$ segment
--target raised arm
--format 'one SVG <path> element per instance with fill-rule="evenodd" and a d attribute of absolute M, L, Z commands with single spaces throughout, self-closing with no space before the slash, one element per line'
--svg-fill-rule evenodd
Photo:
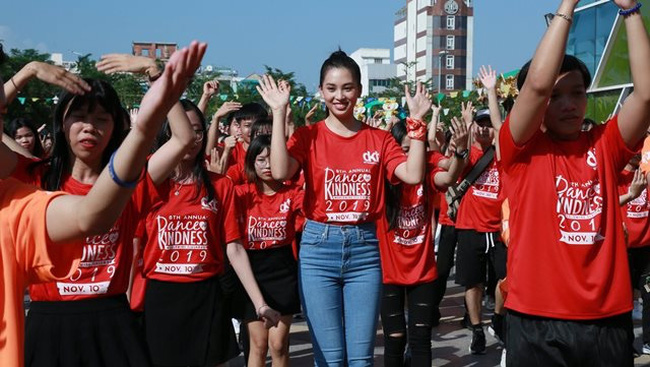
<path fill-rule="evenodd" d="M 199 102 L 197 106 L 201 111 L 204 115 L 206 113 L 209 102 L 214 95 L 219 92 L 219 83 L 216 79 L 212 81 L 204 82 L 203 88 L 203 92 Z"/>
<path fill-rule="evenodd" d="M 437 172 L 434 177 L 434 183 L 437 189 L 444 191 L 450 186 L 456 183 L 467 163 L 467 157 L 464 158 L 454 153 L 450 160 L 451 162 L 448 170 L 446 171 Z M 469 136 L 466 123 L 453 116 L 451 124 L 452 138 L 454 141 L 458 152 L 464 151 L 468 149 L 468 140 Z"/>
<path fill-rule="evenodd" d="M 639 197 L 647 185 L 647 181 L 645 176 L 640 168 L 635 171 L 633 179 L 628 189 L 628 192 L 619 196 L 619 204 L 622 206 L 626 204 Z"/>
<path fill-rule="evenodd" d="M 437 141 L 437 133 L 439 122 L 440 107 L 432 104 L 432 115 L 430 123 L 428 129 L 427 139 L 429 144 L 429 149 L 432 151 L 436 151 L 440 152 L 440 147 Z"/>
<path fill-rule="evenodd" d="M 114 155 L 113 160 L 101 174 L 91 190 L 86 196 L 64 195 L 53 200 L 48 207 L 46 217 L 48 234 L 54 242 L 63 242 L 106 231 L 111 227 L 130 198 L 134 186 L 125 187 L 124 183 L 135 183 L 140 176 L 157 132 L 170 108 L 177 102 L 200 63 L 207 46 L 193 41 L 190 46 L 174 53 L 167 65 L 163 74 L 151 87 L 142 100 L 137 123 L 129 133 Z M 117 183 L 122 180 L 122 185 Z"/>
<path fill-rule="evenodd" d="M 282 83 L 278 86 L 272 77 L 268 75 L 264 75 L 260 83 L 256 88 L 267 104 L 272 109 L 273 121 L 273 126 L 271 142 L 271 151 L 270 156 L 272 177 L 277 180 L 287 180 L 294 176 L 298 170 L 299 164 L 294 158 L 289 155 L 286 145 L 285 130 L 285 126 L 286 110 L 289 103 L 290 91 L 288 84 Z"/>
<path fill-rule="evenodd" d="M 227 116 L 232 112 L 241 109 L 241 103 L 233 101 L 230 101 L 223 103 L 217 111 L 213 116 L 211 124 L 208 131 L 206 149 L 205 154 L 210 155 L 213 148 L 217 147 L 220 133 L 219 128 L 219 124 L 221 120 Z"/>
<path fill-rule="evenodd" d="M 502 117 L 499 105 L 496 89 L 497 79 L 497 75 L 495 70 L 492 70 L 490 65 L 486 70 L 485 66 L 481 66 L 479 73 L 479 78 L 487 92 L 488 100 L 488 105 L 490 113 L 490 120 L 495 131 L 495 135 L 498 136 L 498 133 L 502 125 Z"/>
<path fill-rule="evenodd" d="M 408 184 L 416 184 L 421 182 L 424 176 L 426 148 L 425 145 L 427 131 L 426 123 L 422 120 L 431 107 L 432 103 L 428 92 L 426 91 L 425 86 L 418 82 L 416 86 L 415 94 L 411 96 L 408 85 L 404 86 L 406 100 L 409 108 L 410 117 L 407 121 L 407 135 L 411 139 L 408 157 L 406 162 L 399 164 L 395 170 L 395 175 L 402 181 Z"/>
<path fill-rule="evenodd" d="M 539 129 L 542 123 L 547 104 L 551 96 L 565 53 L 566 45 L 569 32 L 575 8 L 579 0 L 562 0 L 556 15 L 549 26 L 538 47 L 533 58 L 524 84 L 510 115 L 510 129 L 514 142 L 518 145 L 522 145 L 529 141 Z"/>
<path fill-rule="evenodd" d="M 92 88 L 80 77 L 71 73 L 60 67 L 43 62 L 33 61 L 26 65 L 12 77 L 4 83 L 4 91 L 6 98 L 5 104 L 9 105 L 17 95 L 27 84 L 31 80 L 35 78 L 40 80 L 46 83 L 58 86 L 74 94 L 83 94 Z"/>
<path fill-rule="evenodd" d="M 619 113 L 618 124 L 621 135 L 627 146 L 632 149 L 636 146 L 639 141 L 645 137 L 645 133 L 650 123 L 650 41 L 640 12 L 638 11 L 624 17 L 627 34 L 631 75 L 634 86 L 634 91 L 626 100 Z M 633 0 L 614 0 L 621 9 L 632 9 L 637 6 L 637 2 Z"/>

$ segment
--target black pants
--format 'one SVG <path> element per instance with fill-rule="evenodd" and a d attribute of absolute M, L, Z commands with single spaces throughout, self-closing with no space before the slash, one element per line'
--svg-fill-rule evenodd
<path fill-rule="evenodd" d="M 633 327 L 630 313 L 602 319 L 584 321 L 551 319 L 523 314 L 509 310 L 506 327 L 507 351 L 506 361 L 508 366 L 523 366 L 527 367 L 540 366 L 546 367 L 565 366 L 633 366 Z"/>
<path fill-rule="evenodd" d="M 643 344 L 650 344 L 650 246 L 635 248 L 628 249 L 628 256 L 632 285 L 634 289 L 638 289 L 641 294 L 643 302 L 642 320 L 643 340 Z"/>
<path fill-rule="evenodd" d="M 431 340 L 433 297 L 433 281 L 419 285 L 407 286 L 384 284 L 381 308 L 381 316 L 384 334 L 384 366 L 389 367 L 400 367 L 404 365 L 403 361 L 405 348 L 408 339 L 411 353 L 411 366 L 415 367 L 424 366 L 431 366 L 432 355 L 431 350 Z M 408 332 L 406 326 L 406 319 L 404 311 L 405 298 L 408 302 Z"/>
<path fill-rule="evenodd" d="M 434 314 L 437 310 L 437 315 L 439 315 L 439 307 L 446 291 L 448 278 L 451 270 L 454 265 L 454 258 L 457 242 L 457 232 L 454 226 L 442 225 L 441 228 L 437 257 L 437 265 L 438 277 L 434 282 L 433 296 L 434 298 Z"/>

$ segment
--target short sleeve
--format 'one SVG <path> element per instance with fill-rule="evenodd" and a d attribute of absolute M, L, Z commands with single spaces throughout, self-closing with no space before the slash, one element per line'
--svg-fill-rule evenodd
<path fill-rule="evenodd" d="M 511 122 L 509 114 L 505 120 L 499 132 L 499 146 L 501 167 L 506 171 L 510 170 L 513 164 L 522 159 L 521 154 L 530 149 L 532 144 L 539 139 L 543 132 L 539 129 L 529 141 L 522 145 L 517 145 L 514 141 L 510 127 Z"/>
<path fill-rule="evenodd" d="M 245 183 L 246 181 L 244 175 L 244 167 L 243 167 L 238 163 L 231 166 L 227 169 L 226 176 L 231 179 L 234 185 L 240 185 Z"/>
<path fill-rule="evenodd" d="M 397 143 L 395 139 L 390 134 L 386 134 L 384 141 L 384 152 L 381 157 L 384 157 L 383 163 L 385 167 L 386 171 L 387 178 L 391 184 L 396 184 L 400 182 L 399 178 L 395 177 L 395 171 L 398 166 L 403 163 L 407 161 L 407 156 L 402 149 Z"/>
<path fill-rule="evenodd" d="M 637 152 L 641 150 L 644 145 L 644 141 L 642 140 L 638 142 L 636 146 L 632 149 L 629 148 L 623 139 L 618 124 L 618 115 L 616 115 L 605 124 L 604 139 L 605 137 L 605 147 L 606 151 L 604 152 L 606 157 L 611 157 L 615 166 L 618 171 L 621 171 L 629 161 Z"/>
<path fill-rule="evenodd" d="M 54 193 L 40 190 L 33 186 L 23 184 L 13 179 L 5 180 L 2 190 L 8 190 L 2 194 L 2 218 L 0 222 L 2 226 L 2 241 L 9 241 L 14 244 L 16 261 L 18 266 L 27 276 L 30 283 L 47 282 L 69 277 L 77 269 L 82 253 L 82 241 L 63 244 L 54 244 L 47 233 L 46 218 L 47 207 L 52 200 L 65 194 L 61 192 Z M 5 188 L 6 183 L 10 185 Z"/>
<path fill-rule="evenodd" d="M 287 148 L 289 155 L 298 161 L 301 167 L 305 167 L 305 163 L 306 163 L 309 152 L 309 139 L 311 130 L 307 127 L 302 127 L 297 129 L 294 133 L 289 139 L 287 143 Z"/>
<path fill-rule="evenodd" d="M 640 167 L 645 174 L 647 174 L 650 170 L 650 136 L 646 137 L 643 143 Z"/>
<path fill-rule="evenodd" d="M 241 237 L 237 219 L 239 217 L 238 210 L 235 204 L 235 192 L 233 184 L 226 178 L 223 176 L 215 186 L 219 195 L 223 209 L 222 226 L 221 231 L 224 245 L 240 239 Z"/>

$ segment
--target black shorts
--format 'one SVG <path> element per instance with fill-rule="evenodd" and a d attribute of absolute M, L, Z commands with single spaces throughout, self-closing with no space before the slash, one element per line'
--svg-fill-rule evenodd
<path fill-rule="evenodd" d="M 189 283 L 178 283 L 149 280 L 146 291 L 144 315 L 147 342 L 153 363 L 157 366 L 213 366 L 227 361 L 238 355 L 239 351 L 230 317 L 225 311 L 225 305 L 219 280 L 214 277 L 206 280 Z"/>
<path fill-rule="evenodd" d="M 35 367 L 40 366 L 69 366 L 73 367 L 92 366 L 151 366 L 142 330 L 130 309 L 125 295 L 116 296 L 74 301 L 35 301 L 31 303 L 26 322 L 25 347 L 25 366 Z M 0 365 L 4 365 L 1 360 Z"/>
<path fill-rule="evenodd" d="M 634 361 L 632 344 L 634 339 L 631 314 L 627 313 L 603 319 L 582 321 L 576 320 L 562 320 L 539 317 L 522 314 L 509 309 L 506 324 L 507 366 L 522 366 L 526 367 L 543 366 L 588 366 L 592 367 L 603 366 L 633 366 Z"/>
<path fill-rule="evenodd" d="M 297 263 L 293 256 L 292 246 L 284 246 L 279 248 L 263 250 L 251 250 L 247 251 L 249 259 L 254 275 L 264 299 L 269 306 L 284 316 L 300 313 L 300 302 L 298 290 L 297 271 Z M 241 293 L 236 299 L 242 300 L 243 306 L 242 308 L 244 321 L 253 321 L 258 319 L 255 307 L 242 286 L 237 288 Z"/>
<path fill-rule="evenodd" d="M 487 263 L 490 261 L 495 270 L 497 279 L 503 279 L 506 275 L 506 270 L 507 248 L 501 239 L 498 233 L 492 233 L 478 232 L 474 230 L 464 230 L 457 230 L 458 236 L 456 274 L 456 283 L 469 288 L 481 284 L 485 284 L 486 280 Z"/>
<path fill-rule="evenodd" d="M 628 248 L 628 259 L 632 284 L 634 289 L 643 290 L 645 285 L 650 282 L 650 246 L 644 246 L 646 247 L 632 248 Z M 645 278 L 649 278 L 647 283 Z"/>

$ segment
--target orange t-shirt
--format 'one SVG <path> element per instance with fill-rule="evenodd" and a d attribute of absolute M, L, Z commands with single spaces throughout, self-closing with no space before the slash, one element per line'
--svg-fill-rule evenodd
<path fill-rule="evenodd" d="M 24 366 L 24 324 L 23 295 L 26 287 L 30 284 L 64 279 L 72 274 L 76 269 L 82 254 L 81 242 L 74 246 L 70 245 L 55 246 L 48 237 L 45 224 L 46 210 L 50 200 L 65 193 L 41 191 L 33 186 L 24 184 L 13 178 L 0 180 L 0 274 L 0 286 L 2 290 L 0 297 L 0 308 L 2 312 L 2 320 L 0 326 L 0 360 L 3 366 Z"/>

